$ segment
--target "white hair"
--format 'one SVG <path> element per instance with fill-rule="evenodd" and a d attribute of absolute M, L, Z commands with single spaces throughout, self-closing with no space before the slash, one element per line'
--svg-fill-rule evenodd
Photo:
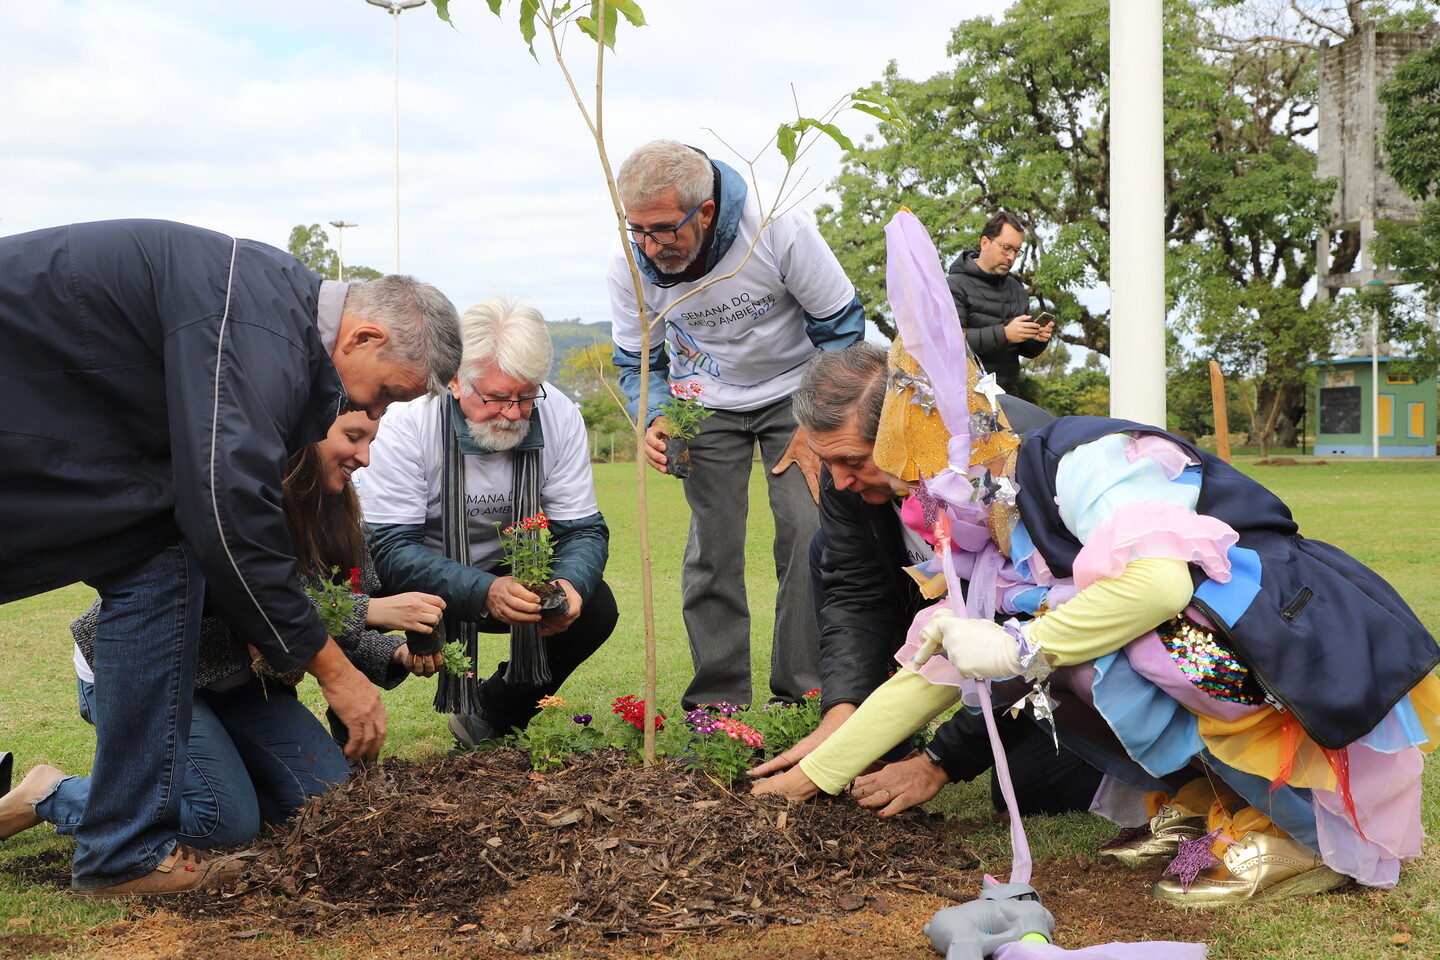
<path fill-rule="evenodd" d="M 458 376 L 465 393 L 471 392 L 471 383 L 493 362 L 504 375 L 537 384 L 548 378 L 553 358 L 553 347 L 544 318 L 536 308 L 505 297 L 496 297 L 480 301 L 469 307 L 460 320 L 463 347 Z"/>

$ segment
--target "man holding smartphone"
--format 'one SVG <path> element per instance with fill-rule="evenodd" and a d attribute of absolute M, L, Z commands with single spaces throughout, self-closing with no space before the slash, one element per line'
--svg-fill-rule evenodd
<path fill-rule="evenodd" d="M 1055 331 L 1055 318 L 1046 312 L 1032 318 L 1029 312 L 1029 294 L 1025 285 L 1009 273 L 1023 252 L 1024 230 L 1017 218 L 1008 212 L 1000 212 L 990 219 L 982 229 L 978 248 L 965 251 L 950 266 L 947 278 L 971 355 L 978 359 L 986 371 L 994 373 L 1000 386 L 1009 394 L 1017 391 L 1021 357 L 1034 358 L 1042 353 Z"/>

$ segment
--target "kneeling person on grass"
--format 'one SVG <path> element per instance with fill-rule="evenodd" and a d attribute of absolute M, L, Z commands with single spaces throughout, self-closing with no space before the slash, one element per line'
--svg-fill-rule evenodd
<path fill-rule="evenodd" d="M 446 637 L 461 643 L 478 666 L 477 632 L 514 632 L 513 650 L 526 650 L 526 630 L 537 662 L 524 665 L 502 663 L 488 679 L 443 677 L 437 704 L 452 713 L 448 726 L 462 745 L 472 746 L 526 726 L 538 711 L 537 700 L 551 693 L 611 635 L 618 617 L 614 597 L 602 578 L 608 555 L 608 529 L 596 503 L 586 427 L 576 405 L 546 381 L 554 350 L 540 312 L 499 298 L 476 303 L 462 317 L 463 354 L 460 370 L 450 385 L 450 396 L 395 406 L 372 448 L 372 463 L 356 475 L 377 570 L 388 590 L 428 592 L 444 597 Z M 514 540 L 549 553 L 551 571 L 543 578 L 563 595 L 563 602 L 552 613 L 522 571 L 506 541 Z"/>

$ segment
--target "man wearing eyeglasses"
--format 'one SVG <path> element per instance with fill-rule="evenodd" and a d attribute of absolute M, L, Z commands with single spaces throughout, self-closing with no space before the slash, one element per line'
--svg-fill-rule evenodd
<path fill-rule="evenodd" d="M 483 633 L 507 632 L 517 624 L 537 624 L 551 678 L 547 685 L 506 681 L 504 664 L 479 686 L 480 711 L 453 714 L 448 726 L 463 746 L 472 747 L 525 726 L 538 711 L 537 700 L 551 693 L 612 634 L 617 618 L 616 600 L 602 577 L 608 557 L 608 529 L 595 497 L 587 431 L 577 405 L 545 381 L 552 365 L 553 347 L 542 316 L 536 309 L 497 298 L 475 303 L 460 319 L 463 355 L 448 396 L 392 406 L 370 448 L 371 464 L 355 473 L 378 575 L 389 593 L 421 591 L 445 598 L 447 638 L 455 640 L 468 623 Z M 533 515 L 536 508 L 544 512 L 553 549 L 552 580 L 563 589 L 566 604 L 559 613 L 541 613 L 541 597 L 515 579 L 504 565 L 499 529 Z"/>
<path fill-rule="evenodd" d="M 643 299 L 650 322 L 663 315 L 663 331 L 652 337 L 645 454 L 652 465 L 664 474 L 668 425 L 658 406 L 674 381 L 690 381 L 703 387 L 703 404 L 712 411 L 690 443 L 691 473 L 684 486 L 692 517 L 682 573 L 682 605 L 696 674 L 681 700 L 686 709 L 715 702 L 752 703 L 749 611 L 745 591 L 745 518 L 754 450 L 759 443 L 775 525 L 774 549 L 777 590 L 768 698 L 795 703 L 819 685 L 818 632 L 808 581 L 808 545 L 817 528 L 818 465 L 789 407 L 807 361 L 816 351 L 842 348 L 862 338 L 865 318 L 852 284 L 807 214 L 792 209 L 764 223 L 774 196 L 759 198 L 741 174 L 693 147 L 660 139 L 638 148 L 622 165 L 616 179 L 632 246 L 643 280 Z M 609 270 L 616 362 L 633 413 L 638 403 L 641 339 L 638 303 L 625 251 L 617 244 Z"/>
<path fill-rule="evenodd" d="M 1029 312 L 1029 294 L 1025 284 L 1009 274 L 1024 251 L 1024 230 L 1018 219 L 1008 212 L 1002 212 L 989 219 L 982 229 L 978 249 L 963 251 L 950 267 L 947 278 L 971 354 L 979 360 L 985 370 L 994 374 L 1000 386 L 1013 395 L 1017 391 L 1021 357 L 1036 358 L 1042 353 L 1054 333 L 1054 322 L 1034 320 Z"/>

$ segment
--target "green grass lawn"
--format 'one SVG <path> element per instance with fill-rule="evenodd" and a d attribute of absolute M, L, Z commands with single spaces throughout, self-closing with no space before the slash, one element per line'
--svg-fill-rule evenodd
<path fill-rule="evenodd" d="M 1287 500 L 1306 535 L 1336 544 L 1378 570 L 1406 597 L 1433 632 L 1440 626 L 1440 549 L 1435 540 L 1440 527 L 1440 462 L 1432 460 L 1370 463 L 1332 460 L 1324 466 L 1256 467 L 1240 460 L 1241 468 Z M 1386 955 L 1440 956 L 1440 870 L 1429 856 L 1406 867 L 1397 890 L 1340 897 L 1315 897 L 1229 912 L 1217 917 L 1212 958 L 1343 958 Z M 0 748 L 16 753 L 17 777 L 35 763 L 47 762 L 77 774 L 88 771 L 94 742 L 89 728 L 77 717 L 67 622 L 87 607 L 94 595 L 81 585 L 0 607 L 0 654 L 8 667 L 0 677 Z M 620 602 L 620 625 L 607 646 L 581 668 L 561 692 L 577 710 L 602 714 L 617 695 L 643 693 L 644 662 L 634 465 L 600 463 L 595 470 L 598 493 L 613 534 L 608 579 Z M 661 711 L 675 716 L 691 665 L 679 608 L 679 570 L 689 516 L 679 482 L 651 473 L 648 478 Z M 22 884 L 3 870 L 10 858 L 70 845 L 43 826 L 0 844 L 0 939 L 8 932 L 40 932 L 74 938 L 83 949 L 85 931 L 120 916 L 120 907 L 79 901 Z M 752 478 L 752 513 L 735 521 L 748 523 L 747 576 L 752 612 L 753 662 L 757 697 L 765 696 L 774 585 L 763 477 L 758 469 Z M 413 680 L 383 695 L 391 719 L 387 755 L 425 757 L 447 750 L 451 739 L 430 707 L 432 684 Z M 1114 829 L 1094 816 L 1035 817 L 1027 827 L 1034 854 L 1088 853 Z M 974 812 L 989 800 L 984 782 L 947 789 L 932 805 L 936 810 Z M 1440 835 L 1435 801 L 1440 782 L 1433 763 L 1427 767 L 1425 822 L 1429 836 Z M 998 827 L 992 837 L 970 839 L 1002 860 L 1008 855 L 1008 836 Z M 1406 948 L 1392 945 L 1389 938 L 1401 929 L 1414 936 Z M 307 683 L 309 701 L 320 702 L 312 681 Z M 493 656 L 503 656 L 503 641 L 496 639 Z"/>

